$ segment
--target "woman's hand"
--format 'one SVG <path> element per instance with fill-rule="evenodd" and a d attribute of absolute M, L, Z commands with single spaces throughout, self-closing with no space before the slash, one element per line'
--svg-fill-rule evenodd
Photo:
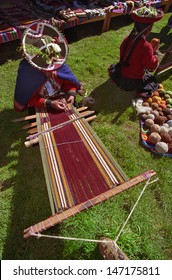
<path fill-rule="evenodd" d="M 53 100 L 51 103 L 52 108 L 58 111 L 64 111 L 67 105 L 67 103 L 65 99 L 60 99 L 62 100 L 58 99 L 57 100 Z"/>
<path fill-rule="evenodd" d="M 74 104 L 75 97 L 71 95 L 71 97 L 70 95 L 67 99 L 67 103 Z"/>
<path fill-rule="evenodd" d="M 151 43 L 154 53 L 157 52 L 158 49 L 160 44 L 160 40 L 156 38 L 153 38 L 151 41 Z"/>

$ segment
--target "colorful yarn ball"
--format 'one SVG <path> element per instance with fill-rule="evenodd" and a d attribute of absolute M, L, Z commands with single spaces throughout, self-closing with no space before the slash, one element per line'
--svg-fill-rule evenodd
<path fill-rule="evenodd" d="M 151 112 L 151 108 L 147 110 L 146 113 L 148 116 Z"/>
<path fill-rule="evenodd" d="M 159 111 L 159 116 L 164 116 L 164 113 L 161 111 Z"/>
<path fill-rule="evenodd" d="M 152 102 L 151 106 L 154 111 L 154 109 L 157 110 L 159 106 L 158 103 L 154 102 Z"/>
<path fill-rule="evenodd" d="M 157 124 L 153 124 L 150 128 L 150 132 L 155 132 L 159 133 L 161 131 L 161 127 Z"/>
<path fill-rule="evenodd" d="M 161 137 L 157 132 L 153 132 L 148 136 L 148 140 L 147 141 L 152 144 L 156 144 L 156 143 L 161 141 Z"/>
<path fill-rule="evenodd" d="M 171 155 L 172 153 L 172 143 L 168 144 L 168 151 Z"/>
<path fill-rule="evenodd" d="M 161 111 L 163 112 L 165 116 L 170 115 L 171 115 L 171 110 L 169 108 L 165 108 Z"/>
<path fill-rule="evenodd" d="M 151 113 L 156 117 L 159 116 L 159 112 L 157 110 L 153 110 Z"/>
<path fill-rule="evenodd" d="M 158 153 L 162 153 L 163 154 L 168 152 L 168 144 L 164 142 L 158 142 L 157 144 L 156 142 L 155 149 Z"/>
<path fill-rule="evenodd" d="M 155 94 L 152 98 L 152 102 L 156 102 L 157 103 L 161 101 L 161 97 L 160 97 L 156 95 Z"/>
<path fill-rule="evenodd" d="M 150 97 L 146 99 L 146 102 L 149 102 L 147 103 L 152 104 L 152 98 Z"/>
<path fill-rule="evenodd" d="M 164 125 L 160 127 L 160 133 L 168 133 L 169 129 L 169 128 Z"/>
<path fill-rule="evenodd" d="M 160 107 L 159 106 L 156 110 L 159 112 L 162 112 L 162 108 Z"/>
<path fill-rule="evenodd" d="M 168 120 L 172 120 L 172 115 L 167 115 Z"/>
<path fill-rule="evenodd" d="M 143 102 L 142 106 L 143 105 L 145 107 L 149 107 L 149 103 L 147 102 Z"/>
<path fill-rule="evenodd" d="M 164 126 L 168 128 L 169 128 L 169 125 L 166 123 L 164 123 L 163 126 Z"/>
<path fill-rule="evenodd" d="M 168 143 L 172 142 L 172 139 L 170 135 L 169 134 L 169 133 L 164 132 L 166 133 L 161 133 L 161 139 L 163 142 Z"/>
<path fill-rule="evenodd" d="M 154 91 L 152 94 L 152 96 L 159 96 L 159 92 L 158 91 Z"/>
<path fill-rule="evenodd" d="M 150 126 L 154 124 L 154 121 L 151 119 L 146 119 L 145 121 L 145 125 L 148 127 L 152 127 Z"/>
<path fill-rule="evenodd" d="M 140 115 L 142 120 L 145 120 L 147 118 L 147 114 L 144 113 Z"/>
<path fill-rule="evenodd" d="M 172 127 L 172 120 L 168 120 L 167 123 L 169 126 L 170 127 Z"/>
<path fill-rule="evenodd" d="M 163 125 L 165 122 L 164 116 L 157 116 L 154 121 L 156 124 Z"/>
<path fill-rule="evenodd" d="M 168 133 L 172 138 L 172 127 L 170 127 L 168 131 Z"/>
<path fill-rule="evenodd" d="M 155 115 L 150 113 L 150 114 L 147 115 L 147 119 L 150 119 L 154 120 L 155 119 Z"/>

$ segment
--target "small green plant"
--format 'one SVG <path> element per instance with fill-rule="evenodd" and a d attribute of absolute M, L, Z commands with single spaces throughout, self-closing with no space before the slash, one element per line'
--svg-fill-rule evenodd
<path fill-rule="evenodd" d="M 55 40 L 51 37 L 47 35 L 45 35 L 41 37 L 41 43 L 43 47 L 42 49 L 39 47 L 33 44 L 25 43 L 25 52 L 28 56 L 32 57 L 33 56 L 38 56 L 42 58 L 45 62 L 45 63 L 49 64 L 51 61 L 51 56 L 56 57 L 57 60 L 59 58 L 59 54 L 61 51 L 61 49 L 58 44 L 54 42 Z M 17 49 L 20 51 L 22 51 L 22 46 Z"/>
<path fill-rule="evenodd" d="M 136 14 L 139 16 L 152 17 L 156 17 L 158 15 L 158 11 L 153 7 L 152 6 L 148 7 L 145 6 L 141 8 L 136 11 Z"/>
<path fill-rule="evenodd" d="M 40 55 L 38 56 L 44 57 L 45 55 L 39 48 L 31 44 L 26 44 L 25 47 L 26 52 L 31 56 L 36 55 Z"/>
<path fill-rule="evenodd" d="M 50 55 L 47 50 L 48 49 L 44 50 L 46 51 L 44 52 L 37 47 L 31 44 L 26 44 L 25 47 L 26 53 L 30 56 L 40 56 L 45 62 L 45 63 L 49 64 L 50 63 L 50 59 L 49 55 Z"/>

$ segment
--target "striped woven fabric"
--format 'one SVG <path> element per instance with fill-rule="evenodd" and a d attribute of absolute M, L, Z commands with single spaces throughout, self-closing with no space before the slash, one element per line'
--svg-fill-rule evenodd
<path fill-rule="evenodd" d="M 53 214 L 85 202 L 118 185 L 128 179 L 117 163 L 108 152 L 100 140 L 95 134 L 86 120 L 82 118 L 58 129 L 41 135 L 39 135 L 39 140 L 40 148 L 44 170 L 50 201 L 52 212 Z M 55 114 L 44 112 L 38 112 L 37 114 L 38 132 L 46 130 L 56 125 L 78 117 L 78 112 L 72 109 L 65 112 Z"/>
<path fill-rule="evenodd" d="M 46 219 L 24 230 L 24 238 L 27 238 L 54 226 L 69 218 L 118 194 L 144 181 L 149 179 L 156 174 L 152 169 L 142 174 L 130 179 L 128 179 L 116 161 L 112 157 L 86 120 L 73 108 L 68 111 L 56 114 L 40 111 L 36 113 L 38 133 L 34 136 L 38 137 L 44 172 L 52 211 L 52 215 Z"/>
<path fill-rule="evenodd" d="M 23 38 L 22 37 L 22 33 L 18 28 L 12 27 L 10 28 L 0 32 L 0 44 L 3 43 L 4 43 L 15 40 Z"/>

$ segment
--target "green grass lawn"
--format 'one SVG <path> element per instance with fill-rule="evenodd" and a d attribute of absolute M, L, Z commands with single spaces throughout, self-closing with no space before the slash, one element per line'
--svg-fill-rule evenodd
<path fill-rule="evenodd" d="M 149 186 L 145 192 L 118 241 L 120 247 L 130 259 L 136 260 L 155 259 L 163 260 L 172 258 L 172 186 L 171 171 L 172 159 L 167 157 L 160 157 L 153 154 L 140 145 L 139 126 L 139 119 L 131 104 L 133 96 L 117 88 L 108 78 L 107 69 L 110 64 L 119 60 L 119 46 L 126 35 L 131 31 L 133 24 L 126 16 L 112 20 L 111 28 L 108 32 L 85 37 L 81 35 L 79 40 L 69 43 L 69 56 L 67 62 L 79 80 L 83 81 L 85 93 L 94 97 L 96 101 L 94 108 L 97 113 L 97 119 L 91 123 L 94 130 L 129 178 L 131 178 L 151 169 L 156 171 L 159 181 Z M 0 259 L 22 259 L 26 260 L 37 259 L 61 260 L 73 259 L 77 260 L 86 259 L 90 260 L 101 259 L 97 244 L 78 241 L 70 241 L 44 238 L 38 239 L 33 237 L 27 240 L 23 239 L 23 230 L 28 227 L 46 218 L 51 215 L 39 149 L 37 146 L 26 150 L 24 143 L 27 133 L 21 129 L 24 123 L 11 123 L 12 119 L 26 115 L 28 112 L 16 113 L 13 108 L 13 97 L 18 65 L 20 60 L 18 55 L 0 65 L 0 94 L 1 98 L 0 107 L 0 160 Z M 130 212 L 144 185 L 143 183 L 129 190 L 69 219 L 49 230 L 45 234 L 91 239 L 99 239 L 102 235 L 115 239 L 122 225 Z M 172 34 L 165 26 L 171 13 L 167 13 L 161 21 L 155 24 L 149 37 L 150 41 L 154 37 L 160 38 L 161 42 L 160 50 L 165 50 L 171 41 Z M 168 74 L 160 79 L 165 89 L 172 90 L 172 77 Z M 3 48 L 1 55 L 2 59 L 10 49 L 11 45 L 7 44 L 7 49 Z M 81 32 L 81 27 L 72 31 Z M 91 24 L 93 29 L 97 25 Z"/>

